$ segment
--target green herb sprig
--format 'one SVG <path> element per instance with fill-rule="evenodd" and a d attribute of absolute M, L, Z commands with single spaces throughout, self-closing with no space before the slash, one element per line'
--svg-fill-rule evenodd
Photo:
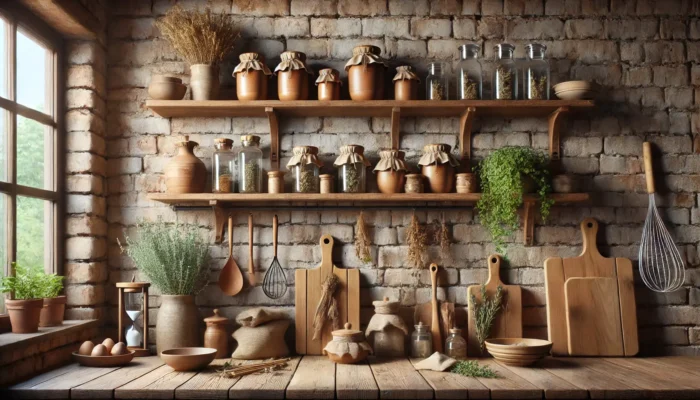
<path fill-rule="evenodd" d="M 497 373 L 487 366 L 480 366 L 477 362 L 472 360 L 466 361 L 458 361 L 450 370 L 450 372 L 469 377 L 484 378 L 498 378 Z"/>
<path fill-rule="evenodd" d="M 486 291 L 486 286 L 482 285 L 480 290 L 482 302 L 478 303 L 475 294 L 470 295 L 469 301 L 474 311 L 474 321 L 477 339 L 478 340 L 481 353 L 483 354 L 484 350 L 484 342 L 489 336 L 492 325 L 496 315 L 501 307 L 503 287 L 500 284 L 497 288 L 494 298 L 488 298 Z"/>
<path fill-rule="evenodd" d="M 0 292 L 5 293 L 14 292 L 14 298 L 20 300 L 47 298 L 52 298 L 57 296 L 63 288 L 63 277 L 55 274 L 45 274 L 41 268 L 37 267 L 25 267 L 13 262 L 12 265 L 15 271 L 15 276 L 2 277 L 0 281 Z"/>

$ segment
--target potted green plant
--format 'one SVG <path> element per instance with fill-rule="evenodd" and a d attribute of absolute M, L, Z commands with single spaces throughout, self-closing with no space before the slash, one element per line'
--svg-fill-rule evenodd
<path fill-rule="evenodd" d="M 16 263 L 12 263 L 14 274 L 10 276 L 4 277 L 0 280 L 0 292 L 5 294 L 9 293 L 13 293 L 13 298 L 5 301 L 6 308 L 9 315 L 13 333 L 33 333 L 38 331 L 40 316 L 43 306 L 42 289 L 45 274 L 37 269 L 26 268 L 21 266 Z"/>
<path fill-rule="evenodd" d="M 547 197 L 551 190 L 551 185 L 548 158 L 542 153 L 527 147 L 505 147 L 495 151 L 479 163 L 475 170 L 479 175 L 481 183 L 482 195 L 476 205 L 481 223 L 489 231 L 496 246 L 496 251 L 503 254 L 505 246 L 504 239 L 518 229 L 519 225 L 518 210 L 523 203 L 523 193 L 535 192 L 539 198 L 540 214 L 543 220 L 547 219 L 550 209 L 554 201 Z"/>
<path fill-rule="evenodd" d="M 39 327 L 49 327 L 62 325 L 64 317 L 65 307 L 67 299 L 65 295 L 58 295 L 63 289 L 63 276 L 59 276 L 55 274 L 44 274 L 43 276 L 39 294 L 43 299 L 43 307 L 40 316 Z"/>
<path fill-rule="evenodd" d="M 158 354 L 165 350 L 182 347 L 195 347 L 200 345 L 203 337 L 200 331 L 202 321 L 195 303 L 195 295 L 201 291 L 208 281 L 209 269 L 209 244 L 203 240 L 196 224 L 170 224 L 158 219 L 157 222 L 142 223 L 137 228 L 137 239 L 126 238 L 127 246 L 122 248 L 151 282 L 161 293 L 161 303 L 156 322 L 156 341 Z"/>

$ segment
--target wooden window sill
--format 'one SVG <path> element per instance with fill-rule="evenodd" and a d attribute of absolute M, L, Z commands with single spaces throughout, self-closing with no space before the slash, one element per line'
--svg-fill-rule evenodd
<path fill-rule="evenodd" d="M 15 350 L 25 348 L 32 345 L 54 340 L 64 336 L 68 336 L 72 337 L 83 330 L 99 326 L 97 320 L 67 320 L 60 326 L 44 328 L 39 328 L 39 332 L 27 334 L 6 333 L 0 334 L 0 354 L 7 354 Z M 9 316 L 8 321 L 9 326 Z"/>

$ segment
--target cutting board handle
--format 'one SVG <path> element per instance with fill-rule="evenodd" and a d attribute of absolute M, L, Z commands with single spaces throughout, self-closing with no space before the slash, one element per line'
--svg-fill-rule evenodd
<path fill-rule="evenodd" d="M 322 258 L 320 268 L 323 270 L 327 270 L 328 274 L 331 274 L 333 270 L 332 253 L 334 242 L 334 240 L 332 236 L 328 234 L 325 234 L 321 236 L 319 243 L 322 250 Z"/>
<path fill-rule="evenodd" d="M 486 285 L 487 286 L 502 284 L 502 282 L 500 278 L 500 274 L 501 256 L 497 254 L 493 254 L 488 257 L 487 261 L 488 265 L 489 275 Z"/>
<path fill-rule="evenodd" d="M 601 257 L 600 253 L 597 248 L 596 241 L 597 234 L 599 226 L 598 222 L 593 218 L 587 218 L 582 221 L 580 226 L 581 228 L 583 240 L 583 247 L 582 251 L 581 256 L 588 255 L 586 254 L 595 255 Z"/>

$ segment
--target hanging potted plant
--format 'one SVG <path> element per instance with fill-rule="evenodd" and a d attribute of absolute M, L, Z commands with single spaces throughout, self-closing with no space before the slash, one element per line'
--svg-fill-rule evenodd
<path fill-rule="evenodd" d="M 40 290 L 40 295 L 43 299 L 43 307 L 40 316 L 39 327 L 49 327 L 63 325 L 65 307 L 67 299 L 65 295 L 58 295 L 63 289 L 63 276 L 58 276 L 55 274 L 44 274 Z"/>
<path fill-rule="evenodd" d="M 193 100 L 217 100 L 219 89 L 219 64 L 232 49 L 235 41 L 239 37 L 239 32 L 230 22 L 228 15 L 220 14 L 212 14 L 208 7 L 204 12 L 194 11 L 185 11 L 178 6 L 174 6 L 155 24 L 173 47 L 190 65 L 191 72 L 190 87 Z"/>
<path fill-rule="evenodd" d="M 542 153 L 526 147 L 506 147 L 494 151 L 475 168 L 480 177 L 482 193 L 481 197 L 476 206 L 478 211 L 481 224 L 488 229 L 496 246 L 496 252 L 503 252 L 505 246 L 504 238 L 512 234 L 519 227 L 518 210 L 523 203 L 523 194 L 535 192 L 539 198 L 540 214 L 543 220 L 547 218 L 554 201 L 547 197 L 551 190 L 550 176 L 548 166 L 548 158 Z"/>
<path fill-rule="evenodd" d="M 12 299 L 7 299 L 5 303 L 10 319 L 13 333 L 33 333 L 38 331 L 40 316 L 44 302 L 42 295 L 42 286 L 45 278 L 43 272 L 36 269 L 24 268 L 16 263 L 12 263 L 14 274 L 10 276 L 4 277 L 0 280 L 0 291 L 5 294 L 12 293 Z"/>
<path fill-rule="evenodd" d="M 161 303 L 156 322 L 156 341 L 158 354 L 165 350 L 182 347 L 196 347 L 201 345 L 202 337 L 200 330 L 201 320 L 195 301 L 195 295 L 199 293 L 207 283 L 209 271 L 209 244 L 202 239 L 196 224 L 169 224 L 159 219 L 159 221 L 140 224 L 137 229 L 137 239 L 126 238 L 127 247 L 121 247 L 132 259 L 137 266 L 161 293 Z"/>

